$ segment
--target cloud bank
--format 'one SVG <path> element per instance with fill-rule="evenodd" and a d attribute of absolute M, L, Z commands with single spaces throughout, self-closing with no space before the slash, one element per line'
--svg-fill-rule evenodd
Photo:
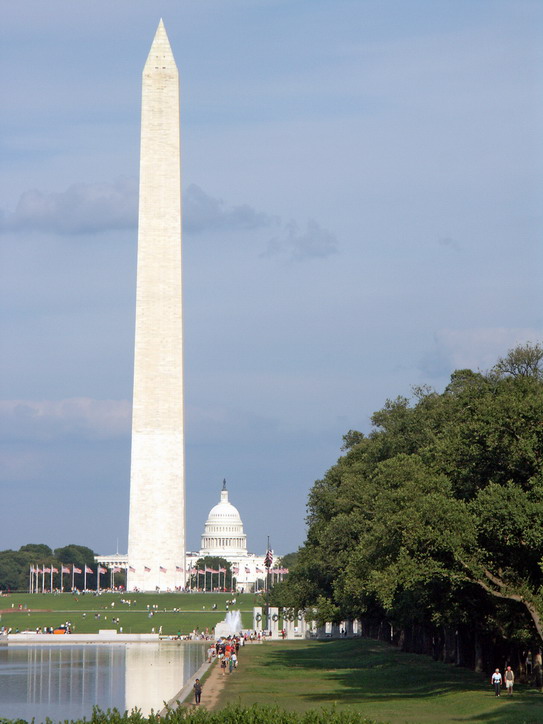
<path fill-rule="evenodd" d="M 435 333 L 435 348 L 421 361 L 421 368 L 425 373 L 435 377 L 441 376 L 457 369 L 470 369 L 484 371 L 491 369 L 500 357 L 506 355 L 508 351 L 518 345 L 541 340 L 543 333 L 542 329 L 528 328 L 486 327 L 482 328 L 460 329 L 443 328 Z"/>
<path fill-rule="evenodd" d="M 78 438 L 92 440 L 103 440 L 127 436 L 130 432 L 131 404 L 126 400 L 99 400 L 87 398 L 71 398 L 57 401 L 47 400 L 36 401 L 28 400 L 0 400 L 0 430 L 3 441 L 49 441 L 61 438 Z"/>
<path fill-rule="evenodd" d="M 135 229 L 137 224 L 138 189 L 135 179 L 121 178 L 112 183 L 89 184 L 85 183 L 74 184 L 63 192 L 44 193 L 38 190 L 29 190 L 22 194 L 13 212 L 0 211 L 0 231 L 48 233 L 63 235 L 86 235 L 124 229 Z M 217 231 L 233 231 L 244 232 L 275 228 L 278 232 L 268 243 L 261 257 L 276 257 L 296 261 L 327 257 L 339 252 L 336 236 L 313 220 L 308 221 L 305 230 L 301 231 L 295 220 L 284 224 L 280 218 L 258 210 L 247 204 L 229 205 L 221 199 L 211 196 L 195 184 L 190 184 L 183 195 L 183 229 L 188 233 L 201 233 Z"/>
<path fill-rule="evenodd" d="M 257 210 L 246 204 L 228 207 L 223 200 L 212 197 L 195 184 L 191 184 L 186 190 L 183 199 L 184 217 L 184 228 L 189 232 L 201 232 L 211 230 L 248 230 L 272 226 L 279 223 L 279 219 Z"/>
<path fill-rule="evenodd" d="M 266 249 L 261 256 L 266 257 L 280 256 L 295 261 L 300 261 L 312 258 L 324 258 L 338 253 L 338 243 L 334 234 L 323 228 L 314 219 L 307 222 L 305 231 L 301 231 L 294 220 L 285 225 L 280 236 L 276 236 L 269 241 Z"/>
<path fill-rule="evenodd" d="M 63 235 L 88 234 L 135 227 L 137 218 L 137 184 L 133 179 L 123 178 L 111 183 L 90 184 L 80 183 L 70 186 L 66 191 L 46 194 L 38 190 L 28 190 L 21 195 L 14 212 L 3 213 L 0 219 L 0 230 L 5 231 L 51 233 Z"/>

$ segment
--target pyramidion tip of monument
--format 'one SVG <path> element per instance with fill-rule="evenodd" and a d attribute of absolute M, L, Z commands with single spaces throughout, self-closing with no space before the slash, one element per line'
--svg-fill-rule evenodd
<path fill-rule="evenodd" d="M 164 40 L 164 38 L 167 42 L 168 40 L 166 29 L 162 18 L 160 18 L 155 35 L 154 41 L 155 40 Z"/>
<path fill-rule="evenodd" d="M 161 18 L 158 25 L 151 47 L 146 66 L 152 66 L 156 69 L 164 66 L 158 60 L 167 60 L 166 67 L 172 67 L 175 63 L 172 51 L 164 24 L 163 19 Z"/>

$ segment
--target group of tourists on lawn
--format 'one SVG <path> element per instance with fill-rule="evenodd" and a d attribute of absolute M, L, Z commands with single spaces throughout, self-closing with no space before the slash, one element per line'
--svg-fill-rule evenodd
<path fill-rule="evenodd" d="M 216 644 L 208 650 L 208 656 L 212 648 L 215 650 L 211 652 L 211 659 L 207 660 L 212 660 L 214 656 L 217 656 L 223 675 L 225 675 L 227 671 L 230 673 L 238 666 L 238 655 L 240 644 L 240 639 L 237 637 L 230 637 L 224 640 L 219 639 Z"/>

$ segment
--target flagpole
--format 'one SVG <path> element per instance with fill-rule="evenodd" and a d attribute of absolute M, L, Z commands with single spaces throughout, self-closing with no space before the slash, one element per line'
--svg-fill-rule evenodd
<path fill-rule="evenodd" d="M 266 595 L 266 612 L 267 630 L 270 631 L 271 630 L 270 623 L 270 568 L 271 564 L 270 557 L 270 540 L 268 535 L 267 544 L 267 551 L 265 561 L 266 571 L 267 569 L 266 584 L 267 588 Z"/>
<path fill-rule="evenodd" d="M 53 591 L 53 572 L 54 564 L 51 564 L 50 581 L 50 588 L 51 594 Z"/>
<path fill-rule="evenodd" d="M 84 567 L 84 589 L 86 592 L 87 588 L 86 580 L 87 576 L 87 565 L 85 562 Z"/>

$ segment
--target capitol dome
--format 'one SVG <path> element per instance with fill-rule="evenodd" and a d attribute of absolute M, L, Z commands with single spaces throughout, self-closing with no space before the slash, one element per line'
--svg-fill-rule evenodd
<path fill-rule="evenodd" d="M 243 531 L 243 524 L 239 512 L 228 500 L 228 492 L 226 488 L 226 480 L 224 480 L 220 501 L 210 510 L 201 540 L 200 556 L 216 556 L 220 557 L 246 555 L 247 549 L 246 536 Z"/>

